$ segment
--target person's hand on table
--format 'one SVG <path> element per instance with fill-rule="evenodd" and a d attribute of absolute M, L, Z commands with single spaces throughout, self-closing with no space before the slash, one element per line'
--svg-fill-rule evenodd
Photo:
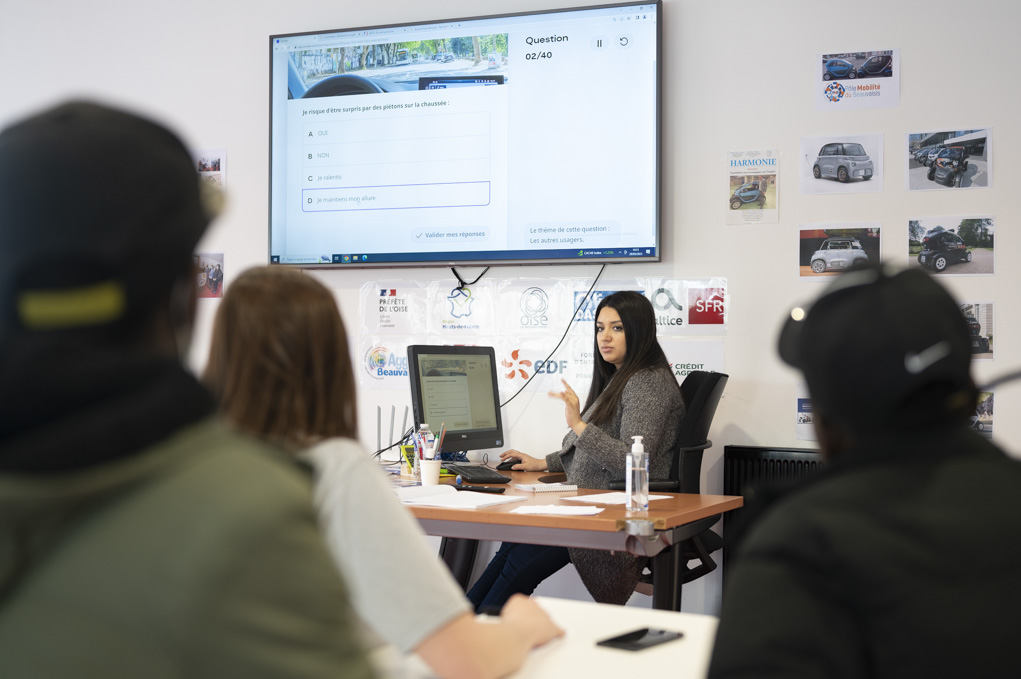
<path fill-rule="evenodd" d="M 519 462 L 512 467 L 513 471 L 546 471 L 547 465 L 545 458 L 536 458 L 516 450 L 513 449 L 502 452 L 500 456 L 501 463 L 510 459 L 517 459 Z"/>
<path fill-rule="evenodd" d="M 533 646 L 540 646 L 555 638 L 562 636 L 565 632 L 556 625 L 545 611 L 533 600 L 521 594 L 514 594 L 506 603 L 501 611 L 500 617 L 502 621 L 529 636 Z"/>
<path fill-rule="evenodd" d="M 562 379 L 562 383 L 564 386 L 564 391 L 550 391 L 548 396 L 562 400 L 565 404 L 565 417 L 568 425 L 576 435 L 580 436 L 586 427 L 586 423 L 581 420 L 580 401 L 578 396 L 566 381 Z"/>

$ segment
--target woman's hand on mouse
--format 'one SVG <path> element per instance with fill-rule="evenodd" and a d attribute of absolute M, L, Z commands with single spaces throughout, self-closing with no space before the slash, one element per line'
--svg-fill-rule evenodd
<path fill-rule="evenodd" d="M 500 456 L 501 463 L 508 460 L 518 459 L 518 463 L 514 465 L 512 469 L 516 471 L 546 471 L 547 467 L 545 459 L 536 458 L 516 450 L 513 449 L 502 452 Z"/>
<path fill-rule="evenodd" d="M 568 425 L 576 435 L 580 436 L 586 427 L 586 423 L 581 420 L 580 401 L 578 396 L 566 381 L 562 379 L 564 390 L 559 392 L 553 391 L 549 391 L 549 396 L 562 400 L 565 404 L 565 416 Z"/>

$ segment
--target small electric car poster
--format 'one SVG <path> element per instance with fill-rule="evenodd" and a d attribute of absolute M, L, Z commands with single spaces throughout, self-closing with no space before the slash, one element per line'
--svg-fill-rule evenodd
<path fill-rule="evenodd" d="M 778 188 L 779 150 L 753 151 L 731 151 L 728 155 L 728 206 L 726 224 L 730 225 L 743 224 L 778 224 Z"/>
<path fill-rule="evenodd" d="M 861 135 L 834 135 L 803 137 L 801 141 L 800 156 L 801 194 L 841 194 L 867 192 L 882 192 L 884 179 L 883 156 L 883 134 Z"/>
<path fill-rule="evenodd" d="M 808 390 L 807 383 L 803 382 L 798 382 L 795 386 L 795 397 L 796 407 L 795 430 L 797 440 L 813 441 L 817 440 L 814 424 L 812 405 Z"/>
<path fill-rule="evenodd" d="M 824 278 L 831 277 L 856 265 L 880 262 L 880 222 L 848 222 L 805 225 L 801 225 L 799 243 L 799 276 L 803 278 Z"/>
<path fill-rule="evenodd" d="M 908 220 L 908 251 L 910 263 L 927 268 L 931 273 L 943 275 L 992 275 L 994 270 L 995 222 L 992 216 L 967 217 L 953 216 L 943 216 Z"/>
<path fill-rule="evenodd" d="M 993 302 L 966 302 L 959 305 L 968 324 L 971 346 L 971 352 L 973 360 L 990 360 L 994 358 L 993 333 Z"/>
<path fill-rule="evenodd" d="M 812 81 L 817 110 L 829 111 L 836 110 L 855 110 L 899 106 L 900 72 L 900 49 L 871 51 L 859 51 L 817 55 L 817 64 Z"/>
<path fill-rule="evenodd" d="M 992 161 L 991 157 L 992 143 L 990 128 L 949 131 L 911 133 L 907 135 L 905 159 L 907 169 L 905 174 L 907 189 L 913 191 L 939 190 L 969 188 L 986 188 L 992 186 Z"/>

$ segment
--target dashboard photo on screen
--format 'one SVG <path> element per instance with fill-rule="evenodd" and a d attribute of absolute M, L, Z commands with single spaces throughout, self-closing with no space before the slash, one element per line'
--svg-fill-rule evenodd
<path fill-rule="evenodd" d="M 331 267 L 574 262 L 659 260 L 660 3 L 656 2 L 270 36 L 270 263 Z"/>

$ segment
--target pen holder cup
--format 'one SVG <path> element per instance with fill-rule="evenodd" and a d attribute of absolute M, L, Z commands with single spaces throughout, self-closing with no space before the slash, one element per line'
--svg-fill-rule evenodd
<path fill-rule="evenodd" d="M 421 473 L 421 480 L 422 486 L 434 486 L 439 484 L 439 480 L 442 461 L 438 459 L 428 460 L 430 459 L 423 459 L 419 461 Z"/>

